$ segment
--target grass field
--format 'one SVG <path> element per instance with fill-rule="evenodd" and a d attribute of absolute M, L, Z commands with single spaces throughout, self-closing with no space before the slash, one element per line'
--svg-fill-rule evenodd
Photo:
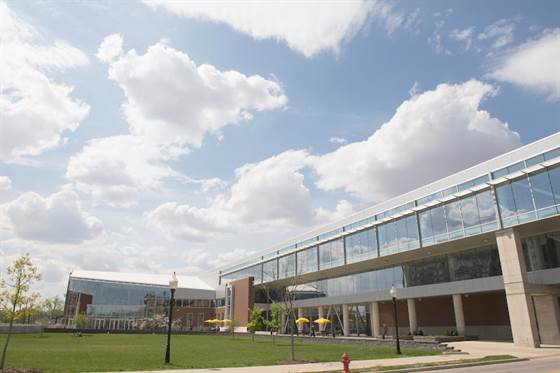
<path fill-rule="evenodd" d="M 79 338 L 69 334 L 45 333 L 43 334 L 21 334 L 12 336 L 7 357 L 7 367 L 20 368 L 36 368 L 48 372 L 110 371 L 131 370 L 152 370 L 168 368 L 207 368 L 262 365 L 272 365 L 285 362 L 289 357 L 290 346 L 287 340 L 277 341 L 275 346 L 269 339 L 257 339 L 253 343 L 249 337 L 238 336 L 184 335 L 172 336 L 171 363 L 168 367 L 163 365 L 165 349 L 165 335 L 87 334 Z M 311 362 L 338 361 L 342 352 L 347 350 L 352 360 L 386 358 L 397 357 L 393 348 L 339 344 L 296 343 L 296 359 Z M 423 349 L 403 349 L 403 356 L 438 355 L 438 351 Z M 5 336 L 0 336 L 1 344 Z"/>

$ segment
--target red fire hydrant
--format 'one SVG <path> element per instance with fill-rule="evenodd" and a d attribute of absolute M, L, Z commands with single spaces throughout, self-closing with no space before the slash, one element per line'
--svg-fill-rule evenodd
<path fill-rule="evenodd" d="M 350 372 L 349 368 L 350 360 L 347 352 L 344 352 L 341 357 L 341 361 L 343 365 L 343 373 L 348 373 Z"/>

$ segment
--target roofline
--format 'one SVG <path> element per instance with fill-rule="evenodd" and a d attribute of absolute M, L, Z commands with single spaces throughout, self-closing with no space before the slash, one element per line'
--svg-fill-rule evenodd
<path fill-rule="evenodd" d="M 74 279 L 90 281 L 95 281 L 108 283 L 112 283 L 129 284 L 136 285 L 149 286 L 154 287 L 169 288 L 168 285 L 157 284 L 146 282 L 138 282 L 118 280 L 105 279 L 93 278 L 74 276 L 70 273 L 69 280 Z M 216 290 L 212 288 L 210 289 L 203 288 L 187 287 L 178 286 L 177 289 L 195 290 L 200 291 L 211 291 L 215 292 Z"/>
<path fill-rule="evenodd" d="M 226 274 L 246 268 L 261 261 L 261 257 L 274 252 L 307 240 L 347 225 L 414 201 L 454 186 L 466 181 L 476 178 L 545 152 L 556 148 L 560 143 L 560 131 L 497 156 L 445 177 L 364 209 L 334 222 L 314 228 L 291 239 L 283 241 L 276 245 L 260 251 L 258 255 L 253 256 L 248 260 L 244 260 L 223 268 L 218 272 Z"/>

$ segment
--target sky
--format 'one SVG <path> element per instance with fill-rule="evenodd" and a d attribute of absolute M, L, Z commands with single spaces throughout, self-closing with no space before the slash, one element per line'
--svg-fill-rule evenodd
<path fill-rule="evenodd" d="M 128 272 L 195 275 L 216 287 L 218 270 L 305 232 L 560 130 L 560 3 L 553 1 L 366 1 L 282 2 L 80 1 L 0 1 L 0 271 L 21 255 L 29 253 L 44 275 L 36 288 L 44 297 L 64 294 L 69 272 L 76 269 Z"/>

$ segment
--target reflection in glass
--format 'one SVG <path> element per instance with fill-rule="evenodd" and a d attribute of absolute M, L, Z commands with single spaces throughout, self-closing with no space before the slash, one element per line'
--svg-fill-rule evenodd
<path fill-rule="evenodd" d="M 319 259 L 320 261 L 319 266 L 321 270 L 324 269 L 344 265 L 344 244 L 342 239 L 338 239 L 319 245 Z"/>
<path fill-rule="evenodd" d="M 377 257 L 377 247 L 375 233 L 375 228 L 371 228 L 346 236 L 345 239 L 347 264 L 371 258 Z"/>

